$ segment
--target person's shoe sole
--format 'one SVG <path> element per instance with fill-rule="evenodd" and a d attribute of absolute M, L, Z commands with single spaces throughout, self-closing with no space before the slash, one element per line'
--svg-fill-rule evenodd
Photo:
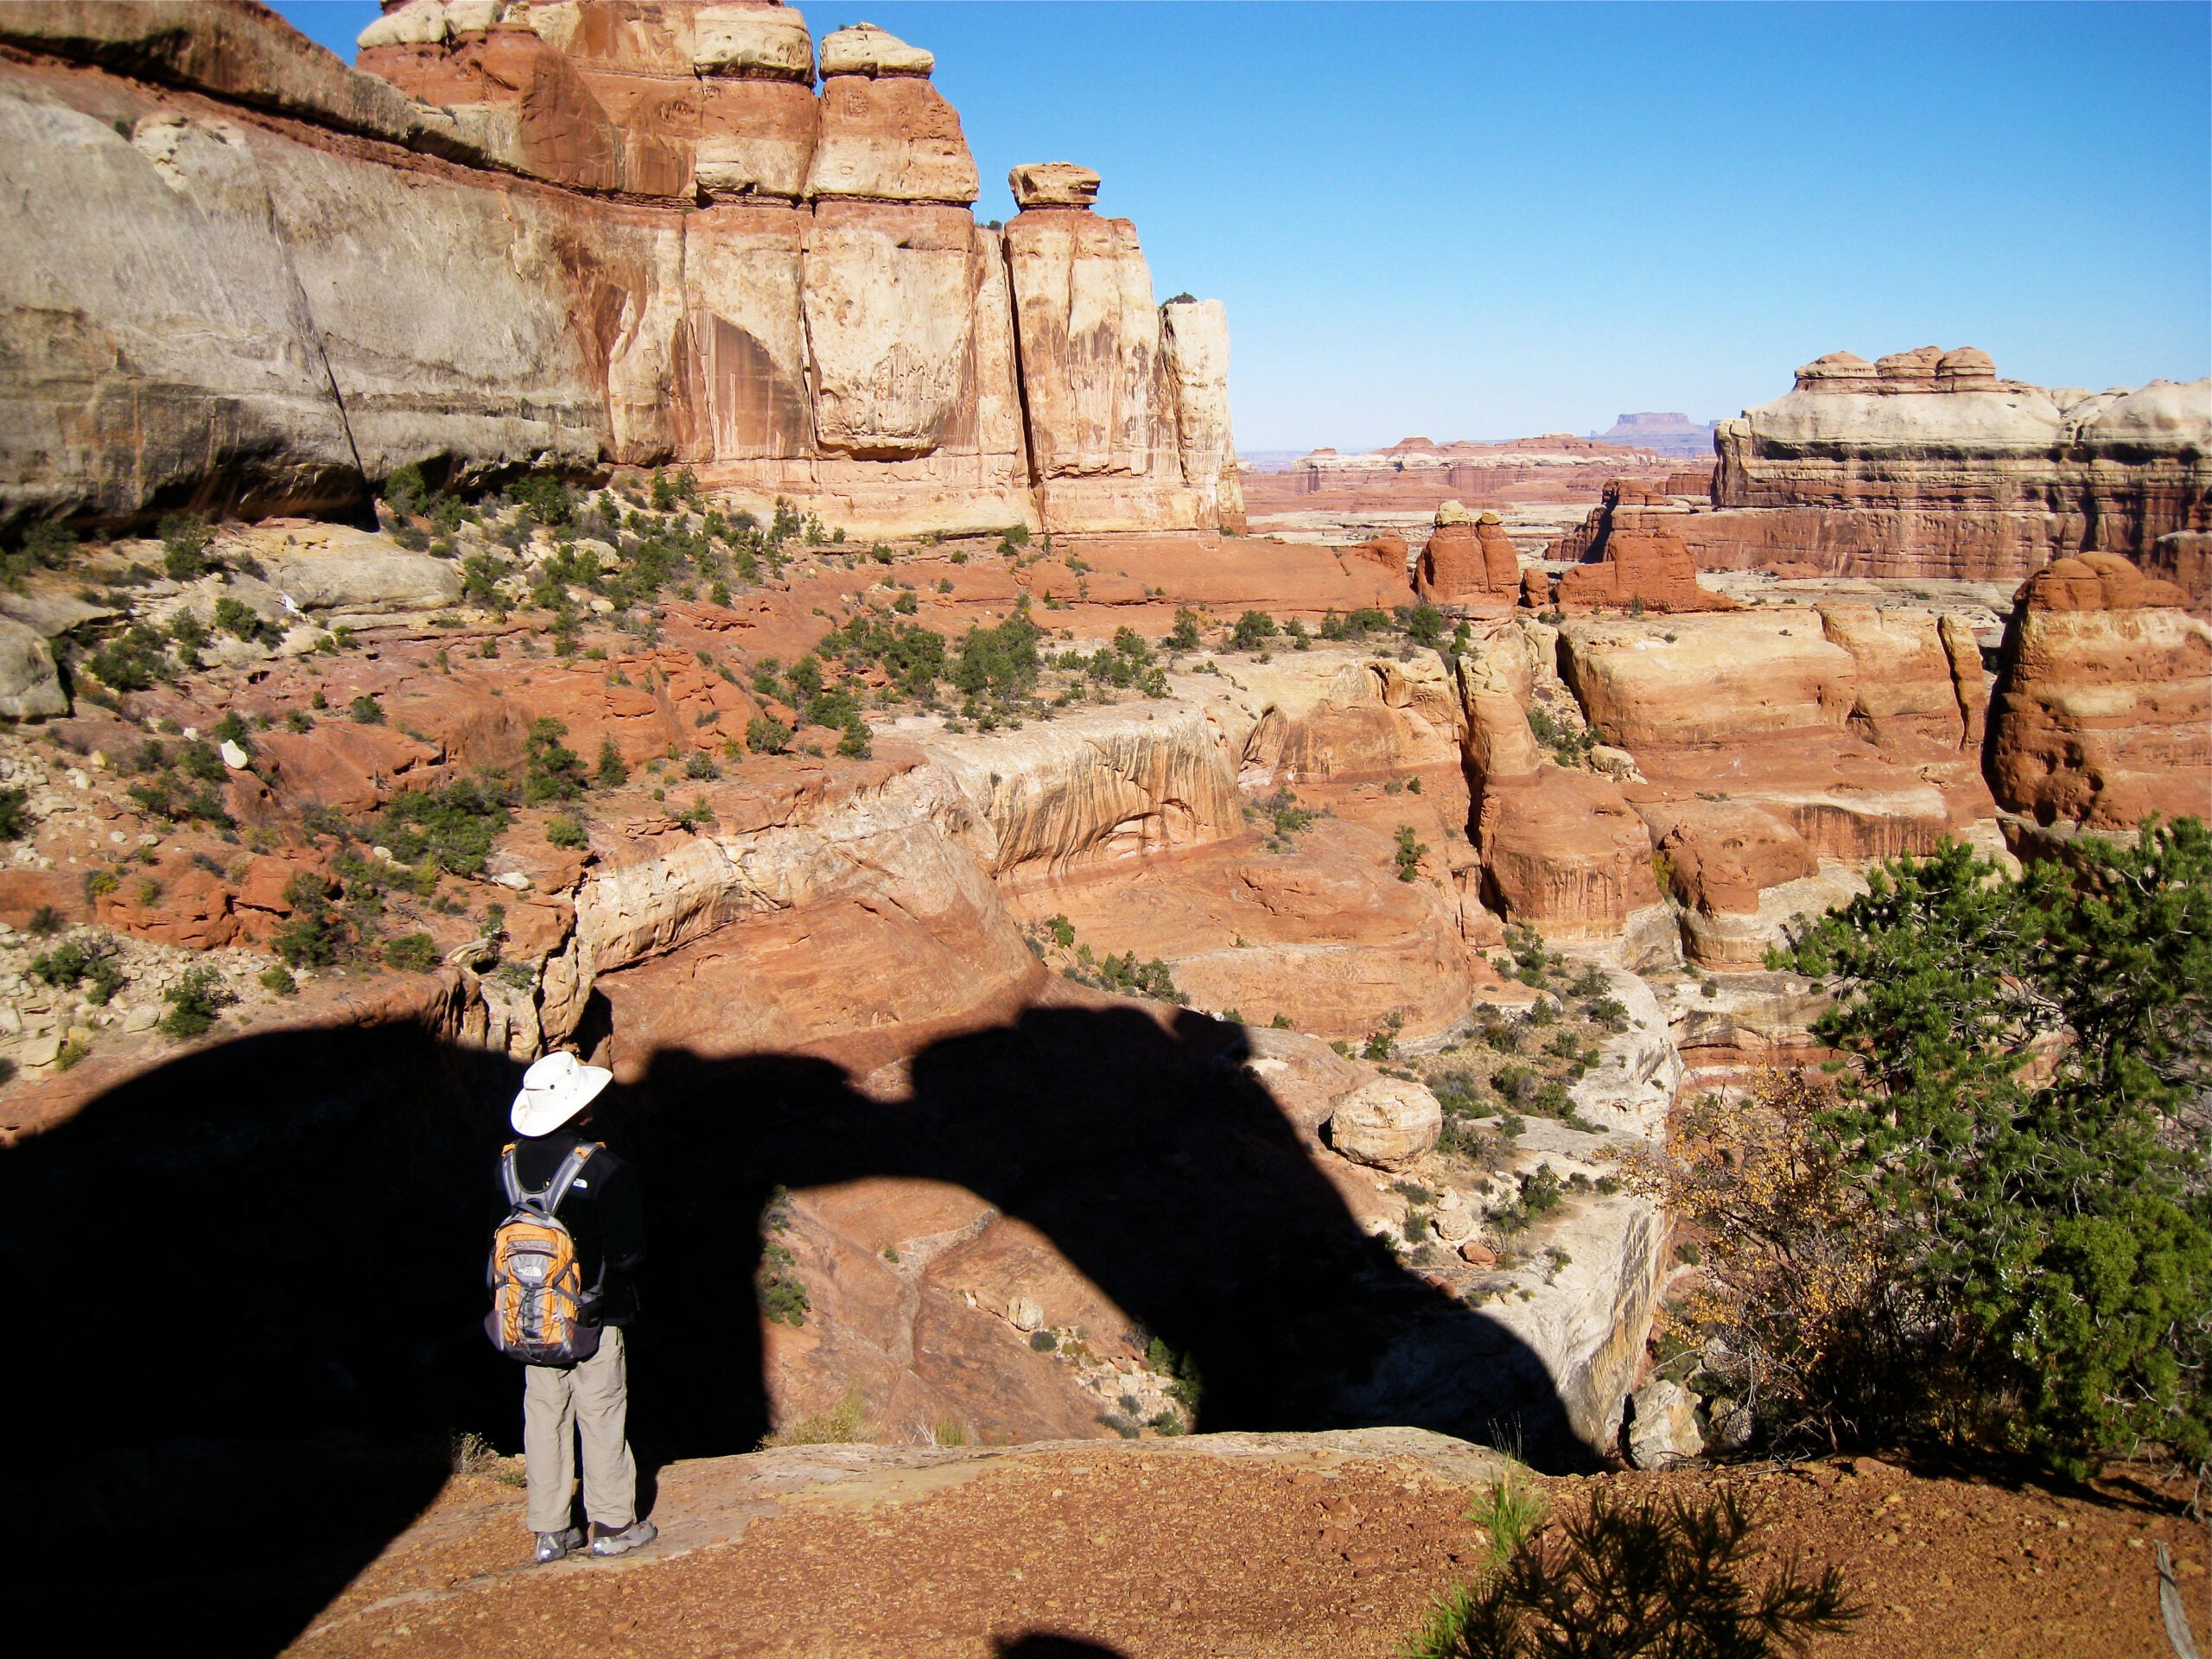
<path fill-rule="evenodd" d="M 589 1553 L 594 1556 L 604 1558 L 617 1556 L 652 1543 L 658 1536 L 657 1526 L 648 1521 L 640 1521 L 620 1533 L 594 1539 L 589 1544 Z"/>

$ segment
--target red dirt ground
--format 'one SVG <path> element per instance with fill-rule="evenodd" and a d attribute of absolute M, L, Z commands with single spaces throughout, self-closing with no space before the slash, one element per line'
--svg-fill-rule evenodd
<path fill-rule="evenodd" d="M 853 1483 L 869 1491 L 803 1491 L 722 1503 L 723 1539 L 677 1555 L 530 1570 L 518 1491 L 481 1476 L 455 1478 L 417 1527 L 370 1567 L 290 1651 L 300 1655 L 767 1656 L 991 1656 L 1026 1634 L 1079 1638 L 1128 1659 L 1390 1656 L 1433 1597 L 1480 1558 L 1465 1476 L 1404 1460 L 1144 1455 L 1117 1444 L 1059 1446 Z M 1848 1634 L 1815 1642 L 1815 1659 L 2009 1659 L 2030 1656 L 2171 1659 L 2157 1613 L 2152 1539 L 2169 1541 L 2198 1630 L 2208 1630 L 2206 1535 L 2147 1481 L 2069 1491 L 1862 1461 L 1541 1481 L 1555 1511 L 1573 1508 L 1599 1484 L 1618 1491 L 1734 1490 L 1751 1504 L 1768 1551 L 1840 1566 L 1866 1615 Z M 753 1459 L 713 1465 L 710 1478 L 728 1491 Z"/>

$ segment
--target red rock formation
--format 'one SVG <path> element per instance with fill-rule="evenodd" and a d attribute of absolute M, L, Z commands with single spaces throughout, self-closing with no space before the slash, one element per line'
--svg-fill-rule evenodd
<path fill-rule="evenodd" d="M 1201 496 L 1212 500 L 1220 479 L 1217 459 L 1205 492 L 1192 489 L 1177 442 L 1175 385 L 1164 372 L 1161 319 L 1133 224 L 1052 199 L 1056 191 L 1024 205 L 1003 232 L 1025 386 L 1030 456 L 1043 517 L 1049 526 L 1142 530 L 1198 522 Z"/>
<path fill-rule="evenodd" d="M 1546 765 L 1529 779 L 1484 791 L 1478 836 L 1484 854 L 1485 899 L 1513 923 L 1537 927 L 1548 938 L 1599 939 L 1618 938 L 1637 913 L 1657 904 L 1660 897 L 1652 874 L 1651 844 L 1643 823 L 1611 779 Z"/>
<path fill-rule="evenodd" d="M 1995 577 L 2025 575 L 2051 557 L 2087 550 L 2144 555 L 2161 535 L 2197 524 L 2212 486 L 2212 385 L 2154 382 L 2137 391 L 2051 391 L 1998 378 L 1986 353 L 1928 347 L 1867 364 L 1838 353 L 1803 369 L 1792 393 L 1719 427 L 1714 519 L 1694 531 L 1701 563 L 1737 569 L 1787 560 L 1846 574 Z"/>
<path fill-rule="evenodd" d="M 1640 601 L 1643 608 L 1664 613 L 1734 610 L 1737 603 L 1724 594 L 1703 589 L 1697 582 L 1696 568 L 1687 548 L 1675 537 L 1656 531 L 1614 531 L 1603 540 L 1598 563 L 1577 564 L 1560 574 L 1555 603 L 1561 611 L 1579 613 L 1610 607 L 1629 607 Z"/>
<path fill-rule="evenodd" d="M 2156 381 L 2137 391 L 2048 390 L 1998 378 L 1986 353 L 1926 347 L 1869 363 L 1843 352 L 1802 367 L 1790 394 L 1719 425 L 1710 510 L 1688 511 L 1618 493 L 1584 527 L 1554 545 L 1553 557 L 1580 558 L 1608 530 L 1661 527 L 1681 539 L 1700 569 L 1801 569 L 1808 573 L 2018 580 L 2056 556 L 2098 549 L 2145 558 L 2163 535 L 2212 527 L 2212 384 Z"/>
<path fill-rule="evenodd" d="M 2206 815 L 2212 808 L 2212 626 L 2184 613 L 2182 590 L 2144 575 L 2133 563 L 2114 555 L 2093 553 L 2056 561 L 2021 588 L 2009 620 L 1990 720 L 1989 775 L 1999 804 L 2048 825 L 2062 822 L 2104 830 L 2129 830 L 2146 813 Z"/>
<path fill-rule="evenodd" d="M 1438 509 L 1435 529 L 1419 561 L 1414 584 L 1421 597 L 1434 603 L 1458 606 L 1513 605 L 1520 594 L 1520 569 L 1517 554 L 1497 513 L 1490 512 L 1473 516 L 1457 502 L 1446 502 Z"/>

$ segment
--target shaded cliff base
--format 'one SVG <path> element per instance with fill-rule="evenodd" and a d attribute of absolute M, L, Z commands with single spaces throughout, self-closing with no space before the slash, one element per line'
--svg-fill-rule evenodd
<path fill-rule="evenodd" d="M 506 1469 L 457 1478 L 289 1650 L 304 1656 L 496 1654 L 521 1630 L 546 1654 L 740 1652 L 823 1659 L 889 1652 L 947 1659 L 1007 1655 L 1383 1659 L 1419 1621 L 1431 1598 L 1477 1568 L 1484 1546 L 1466 1507 L 1503 1465 L 1493 1452 L 1418 1431 L 1382 1429 L 1337 1434 L 1205 1435 L 1173 1442 L 921 1451 L 842 1445 L 667 1466 L 659 1472 L 661 1542 L 623 1562 L 527 1567 L 520 1494 Z M 1841 1569 L 1866 1615 L 1849 1634 L 1814 1643 L 1814 1659 L 1936 1659 L 1966 1652 L 2014 1659 L 2068 1652 L 2167 1659 L 2151 1542 L 2168 1542 L 2185 1597 L 2201 1605 L 2206 1563 L 2203 1534 L 2180 1512 L 2187 1494 L 2138 1471 L 2091 1488 L 2056 1490 L 2012 1481 L 2003 1470 L 1909 1469 L 1859 1459 L 1537 1482 L 1556 1514 L 1570 1513 L 1592 1495 L 1738 1493 L 1753 1507 L 1773 1548 Z"/>

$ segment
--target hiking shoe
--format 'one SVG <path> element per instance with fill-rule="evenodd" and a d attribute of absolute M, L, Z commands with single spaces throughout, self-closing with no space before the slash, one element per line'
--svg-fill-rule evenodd
<path fill-rule="evenodd" d="M 585 1544 L 584 1535 L 578 1529 L 572 1527 L 560 1531 L 536 1534 L 535 1562 L 538 1565 L 546 1565 L 566 1558 Z"/>
<path fill-rule="evenodd" d="M 592 1525 L 589 1549 L 592 1555 L 602 1557 L 616 1556 L 651 1543 L 658 1535 L 658 1529 L 650 1521 L 639 1519 L 621 1529 L 607 1529 L 596 1522 Z"/>

